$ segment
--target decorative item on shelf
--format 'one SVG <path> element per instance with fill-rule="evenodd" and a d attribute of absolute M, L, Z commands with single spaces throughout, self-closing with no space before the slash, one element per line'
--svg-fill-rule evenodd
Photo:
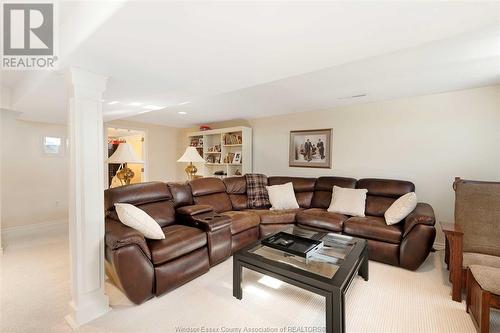
<path fill-rule="evenodd" d="M 219 144 L 217 145 L 215 145 L 207 148 L 207 152 L 212 152 L 216 153 L 221 152 L 221 145 Z"/>
<path fill-rule="evenodd" d="M 193 137 L 195 138 L 191 138 L 190 145 L 191 146 L 198 148 L 203 148 L 203 138 L 201 137 Z"/>
<path fill-rule="evenodd" d="M 227 174 L 226 172 L 222 170 L 217 170 L 219 171 L 215 171 L 214 174 L 214 175 L 219 176 L 226 176 Z"/>
<path fill-rule="evenodd" d="M 241 152 L 239 151 L 234 153 L 234 157 L 231 163 L 236 164 L 241 164 L 242 161 L 241 156 Z"/>
<path fill-rule="evenodd" d="M 230 145 L 238 145 L 242 144 L 242 137 L 240 134 L 230 133 L 226 133 L 228 134 L 224 134 L 223 141 L 225 146 Z"/>
<path fill-rule="evenodd" d="M 190 180 L 194 179 L 197 171 L 197 169 L 193 164 L 193 162 L 204 163 L 205 163 L 205 160 L 200 155 L 195 147 L 189 146 L 191 147 L 187 147 L 184 153 L 177 161 L 178 162 L 186 162 L 190 164 L 185 168 L 186 175 L 187 173 L 188 180 Z"/>
<path fill-rule="evenodd" d="M 235 173 L 234 174 L 234 175 L 239 176 L 241 175 L 241 173 L 239 169 L 236 169 Z"/>
<path fill-rule="evenodd" d="M 206 163 L 220 163 L 220 156 L 211 154 L 208 154 L 205 158 Z"/>
<path fill-rule="evenodd" d="M 319 130 L 308 130 L 290 131 L 289 157 L 289 167 L 331 168 L 331 153 L 332 129 L 321 129 Z"/>
<path fill-rule="evenodd" d="M 122 185 L 128 185 L 135 174 L 131 169 L 127 167 L 127 163 L 135 163 L 140 164 L 145 163 L 137 157 L 131 145 L 125 142 L 121 142 L 115 152 L 105 161 L 109 163 L 121 164 L 119 169 L 116 174 Z"/>
<path fill-rule="evenodd" d="M 233 163 L 233 159 L 235 154 L 233 153 L 227 153 L 224 159 L 224 163 Z"/>
<path fill-rule="evenodd" d="M 207 125 L 202 125 L 199 127 L 200 131 L 204 131 L 211 130 L 211 127 Z"/>

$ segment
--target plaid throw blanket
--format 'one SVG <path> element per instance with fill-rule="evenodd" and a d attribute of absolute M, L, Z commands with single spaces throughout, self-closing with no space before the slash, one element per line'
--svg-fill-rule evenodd
<path fill-rule="evenodd" d="M 249 208 L 267 208 L 271 206 L 266 188 L 267 184 L 267 176 L 260 174 L 245 174 L 247 187 L 247 203 Z"/>

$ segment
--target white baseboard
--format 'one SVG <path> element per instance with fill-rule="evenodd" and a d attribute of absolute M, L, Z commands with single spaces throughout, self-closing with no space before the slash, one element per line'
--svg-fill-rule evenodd
<path fill-rule="evenodd" d="M 68 228 L 68 222 L 65 218 L 64 220 L 56 220 L 39 223 L 12 227 L 5 228 L 0 231 L 2 235 L 7 241 L 7 239 L 26 235 L 30 235 L 34 233 L 38 233 L 51 232 L 58 230 L 62 231 Z"/>

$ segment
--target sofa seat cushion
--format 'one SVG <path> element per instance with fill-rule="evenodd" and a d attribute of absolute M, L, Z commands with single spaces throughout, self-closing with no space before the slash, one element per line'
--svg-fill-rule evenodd
<path fill-rule="evenodd" d="M 247 211 L 228 211 L 220 214 L 229 217 L 232 219 L 230 227 L 231 233 L 233 235 L 252 228 L 258 226 L 260 222 L 260 218 L 257 214 Z"/>
<path fill-rule="evenodd" d="M 481 287 L 484 290 L 496 295 L 500 295 L 500 268 L 492 267 L 477 265 L 472 265 L 469 267 L 471 272 L 475 279 Z"/>
<path fill-rule="evenodd" d="M 260 224 L 281 224 L 294 223 L 296 220 L 296 214 L 304 210 L 303 208 L 296 208 L 298 209 L 276 210 L 268 210 L 264 209 L 260 210 L 247 210 L 257 214 L 260 218 Z"/>
<path fill-rule="evenodd" d="M 343 228 L 343 224 L 348 218 L 348 216 L 341 214 L 329 212 L 325 209 L 319 208 L 311 208 L 298 213 L 296 216 L 296 221 L 300 224 L 323 229 L 335 232 L 342 232 Z"/>
<path fill-rule="evenodd" d="M 387 225 L 383 217 L 365 216 L 367 217 L 351 217 L 344 222 L 344 233 L 354 236 L 382 241 L 395 244 L 399 244 L 401 242 L 402 234 L 402 224 Z"/>
<path fill-rule="evenodd" d="M 148 245 L 151 252 L 153 264 L 158 265 L 171 260 L 175 259 L 202 247 L 206 245 L 207 241 L 205 232 L 197 228 L 180 225 L 173 225 L 162 228 L 166 238 L 162 240 L 148 240 Z"/>
<path fill-rule="evenodd" d="M 463 268 L 466 268 L 473 265 L 491 266 L 492 267 L 500 268 L 500 257 L 496 256 L 478 253 L 464 252 L 463 255 L 463 265 L 462 263 Z"/>

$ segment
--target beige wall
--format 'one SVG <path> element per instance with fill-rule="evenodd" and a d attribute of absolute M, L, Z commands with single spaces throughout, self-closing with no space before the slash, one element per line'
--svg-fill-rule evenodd
<path fill-rule="evenodd" d="M 120 120 L 105 123 L 105 128 L 114 126 L 122 128 L 138 129 L 146 131 L 146 157 L 149 161 L 148 166 L 148 177 L 149 181 L 175 181 L 184 175 L 179 174 L 178 162 L 175 161 L 181 156 L 178 152 L 181 145 L 179 142 L 181 129 L 172 127 L 161 126 Z"/>
<path fill-rule="evenodd" d="M 67 129 L 65 125 L 58 125 L 17 120 L 14 112 L 2 110 L 1 115 L 1 168 L 1 229 L 62 220 L 67 220 L 68 200 L 68 173 L 69 161 L 67 153 L 63 157 L 48 156 L 42 153 L 42 136 L 50 136 L 67 137 Z M 149 180 L 174 181 L 179 179 L 177 173 L 179 167 L 176 161 L 179 156 L 179 129 L 124 121 L 116 121 L 105 125 L 126 126 L 140 128 L 146 130 L 147 146 L 147 155 L 149 159 Z"/>
<path fill-rule="evenodd" d="M 67 219 L 68 204 L 67 200 L 68 182 L 68 155 L 59 156 L 48 156 L 43 153 L 42 146 L 42 137 L 47 136 L 56 136 L 66 139 L 66 126 L 16 120 L 16 116 L 13 112 L 1 110 L 2 122 L 2 145 L 1 172 L 2 228 L 6 228 Z"/>
<path fill-rule="evenodd" d="M 454 196 L 451 186 L 455 176 L 472 179 L 500 181 L 500 86 L 494 86 L 390 101 L 356 105 L 328 110 L 214 124 L 214 128 L 238 125 L 246 125 L 253 128 L 254 171 L 270 175 L 318 176 L 323 175 L 351 176 L 356 178 L 369 177 L 395 178 L 413 181 L 420 201 L 429 202 L 434 208 L 439 221 L 453 222 Z M 333 128 L 333 166 L 332 170 L 288 167 L 289 130 L 312 129 L 316 128 Z"/>

